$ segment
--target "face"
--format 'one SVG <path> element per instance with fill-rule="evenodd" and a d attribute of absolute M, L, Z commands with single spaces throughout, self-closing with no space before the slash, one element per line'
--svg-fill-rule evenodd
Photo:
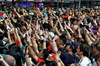
<path fill-rule="evenodd" d="M 56 44 L 59 45 L 60 43 L 59 37 L 56 41 Z"/>
<path fill-rule="evenodd" d="M 62 22 L 62 17 L 59 18 L 60 22 Z"/>
<path fill-rule="evenodd" d="M 75 26 L 77 23 L 76 19 L 73 23 Z"/>
<path fill-rule="evenodd" d="M 97 51 L 95 47 L 93 47 L 93 54 L 96 55 Z"/>
<path fill-rule="evenodd" d="M 76 50 L 78 51 L 76 52 L 78 56 L 79 55 L 81 54 L 80 49 L 80 48 L 79 46 Z"/>
<path fill-rule="evenodd" d="M 25 32 L 26 31 L 26 27 L 24 26 L 20 27 L 22 28 L 22 32 Z"/>
<path fill-rule="evenodd" d="M 66 50 L 68 51 L 72 50 L 71 49 L 69 44 L 67 47 L 66 45 Z"/>

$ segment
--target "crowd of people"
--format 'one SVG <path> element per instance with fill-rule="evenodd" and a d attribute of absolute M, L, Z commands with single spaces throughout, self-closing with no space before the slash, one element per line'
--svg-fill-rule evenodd
<path fill-rule="evenodd" d="M 64 9 L 59 8 L 59 10 L 53 8 L 48 6 L 49 7 L 43 7 L 37 8 L 29 7 L 28 10 L 25 8 L 16 8 L 12 6 L 10 7 L 2 7 L 0 11 L 0 66 L 100 66 L 100 22 L 100 10 L 93 8 L 91 9 L 87 8 L 83 10 L 73 9 L 74 8 L 67 9 L 69 10 L 62 8 Z"/>

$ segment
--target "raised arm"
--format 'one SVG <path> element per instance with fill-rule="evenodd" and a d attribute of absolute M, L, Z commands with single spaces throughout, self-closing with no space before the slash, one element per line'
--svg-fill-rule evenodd
<path fill-rule="evenodd" d="M 57 62 L 57 66 L 65 66 L 61 59 L 60 59 L 58 51 L 55 56 L 57 61 L 55 62 Z"/>
<path fill-rule="evenodd" d="M 35 36 L 38 41 L 40 39 L 39 35 L 38 35 L 36 30 L 32 29 L 35 31 Z"/>
<path fill-rule="evenodd" d="M 37 55 L 39 54 L 38 47 L 37 42 L 36 44 L 36 39 L 34 37 L 30 40 L 32 41 L 33 48 Z"/>
<path fill-rule="evenodd" d="M 15 10 L 14 10 L 19 18 L 21 18 L 20 14 Z"/>
<path fill-rule="evenodd" d="M 9 25 L 13 30 L 14 27 L 9 19 L 8 18 Z"/>
<path fill-rule="evenodd" d="M 55 27 L 55 30 L 59 37 L 60 35 L 61 37 L 61 33 L 59 32 L 57 27 Z"/>
<path fill-rule="evenodd" d="M 29 58 L 29 53 L 28 55 L 29 51 L 27 47 L 26 50 L 25 57 L 27 66 L 32 66 L 31 62 Z"/>
<path fill-rule="evenodd" d="M 12 43 L 10 35 L 10 30 L 8 30 L 8 39 L 10 46 Z"/>
<path fill-rule="evenodd" d="M 17 28 L 15 28 L 15 30 L 17 38 L 20 48 L 22 47 L 22 44 L 20 36 L 19 36 Z"/>
<path fill-rule="evenodd" d="M 64 29 L 63 26 L 62 26 L 60 21 L 59 20 L 58 18 L 58 22 L 61 30 L 63 33 Z"/>
<path fill-rule="evenodd" d="M 24 38 L 25 38 L 23 34 L 22 33 L 19 28 L 17 28 L 19 33 L 20 33 L 21 37 Z"/>
<path fill-rule="evenodd" d="M 55 41 L 59 38 L 58 37 L 57 34 L 53 39 L 53 41 L 49 36 L 49 42 L 52 44 L 50 44 L 52 49 L 56 54 L 58 51 L 57 45 Z"/>
<path fill-rule="evenodd" d="M 32 58 L 37 62 L 38 62 L 38 57 L 29 44 L 28 49 L 29 47 L 29 52 Z"/>
<path fill-rule="evenodd" d="M 88 35 L 89 34 L 87 30 L 85 28 L 84 32 L 85 36 L 85 40 L 90 47 L 91 45 L 91 43 L 93 43 L 90 39 Z"/>
<path fill-rule="evenodd" d="M 14 23 L 16 23 L 16 21 L 13 17 L 11 18 Z"/>
<path fill-rule="evenodd" d="M 67 29 L 65 29 L 67 36 L 68 39 L 71 39 L 71 36 Z"/>

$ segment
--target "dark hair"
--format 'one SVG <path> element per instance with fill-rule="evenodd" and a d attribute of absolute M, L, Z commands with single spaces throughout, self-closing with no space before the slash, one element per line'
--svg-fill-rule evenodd
<path fill-rule="evenodd" d="M 0 24 L 0 28 L 3 30 L 7 29 L 6 28 L 3 24 Z"/>
<path fill-rule="evenodd" d="M 65 48 L 70 45 L 71 50 L 72 48 L 72 47 L 70 43 L 67 43 L 65 47 Z"/>
<path fill-rule="evenodd" d="M 78 41 L 76 42 L 83 43 L 82 39 L 80 38 L 76 38 L 77 40 Z"/>
<path fill-rule="evenodd" d="M 49 51 L 46 49 L 43 50 L 44 59 L 45 61 L 48 56 L 49 54 Z"/>
<path fill-rule="evenodd" d="M 57 63 L 54 61 L 45 61 L 46 65 L 47 66 L 57 66 Z"/>
<path fill-rule="evenodd" d="M 100 61 L 100 53 L 98 53 L 95 57 L 95 61 Z"/>
<path fill-rule="evenodd" d="M 82 51 L 84 56 L 87 56 L 88 58 L 88 52 L 90 51 L 90 47 L 86 44 L 81 44 L 80 47 L 80 51 Z"/>
<path fill-rule="evenodd" d="M 31 19 L 30 18 L 29 16 L 24 16 L 24 20 L 26 21 Z"/>
<path fill-rule="evenodd" d="M 21 11 L 20 10 L 19 14 L 23 15 L 23 12 Z"/>
<path fill-rule="evenodd" d="M 73 24 L 73 23 L 76 19 L 75 18 L 71 18 L 70 20 L 72 24 Z"/>
<path fill-rule="evenodd" d="M 94 47 L 100 52 L 100 43 L 96 43 L 95 45 L 94 43 Z"/>
<path fill-rule="evenodd" d="M 65 36 L 63 36 L 64 34 L 60 36 L 60 39 L 64 42 L 62 43 L 66 44 L 67 40 Z"/>
<path fill-rule="evenodd" d="M 46 66 L 57 66 L 57 63 L 53 61 L 45 61 Z M 44 62 L 40 62 L 38 66 L 43 66 Z"/>
<path fill-rule="evenodd" d="M 4 35 L 1 31 L 0 33 L 0 39 L 1 41 L 4 37 Z"/>
<path fill-rule="evenodd" d="M 38 66 L 43 66 L 44 62 L 40 62 Z"/>
<path fill-rule="evenodd" d="M 74 55 L 76 52 L 76 47 L 75 49 L 73 43 L 72 45 L 69 43 L 67 43 L 65 47 L 66 48 L 68 46 L 70 46 L 70 50 L 71 48 Z"/>

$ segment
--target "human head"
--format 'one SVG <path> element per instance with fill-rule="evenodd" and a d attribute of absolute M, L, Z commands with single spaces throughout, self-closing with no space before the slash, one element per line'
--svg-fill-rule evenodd
<path fill-rule="evenodd" d="M 24 26 L 21 27 L 22 31 L 22 32 L 26 32 L 26 27 Z"/>
<path fill-rule="evenodd" d="M 72 51 L 72 47 L 69 43 L 67 44 L 66 44 L 65 48 L 68 52 L 71 51 Z"/>
<path fill-rule="evenodd" d="M 82 44 L 78 47 L 77 51 L 77 55 L 82 56 L 86 56 L 87 58 L 88 54 L 89 50 L 90 52 L 90 47 L 86 44 Z"/>
<path fill-rule="evenodd" d="M 98 54 L 100 51 L 100 43 L 96 43 L 93 47 L 93 51 L 94 55 Z"/>
<path fill-rule="evenodd" d="M 76 50 L 78 47 L 79 46 L 77 42 L 71 43 L 72 42 L 68 43 L 67 43 L 65 47 L 65 49 L 69 52 L 71 52 L 75 54 L 76 52 Z"/>
<path fill-rule="evenodd" d="M 4 58 L 5 62 L 10 66 L 16 66 L 16 62 L 15 58 L 9 55 L 6 55 Z"/>

